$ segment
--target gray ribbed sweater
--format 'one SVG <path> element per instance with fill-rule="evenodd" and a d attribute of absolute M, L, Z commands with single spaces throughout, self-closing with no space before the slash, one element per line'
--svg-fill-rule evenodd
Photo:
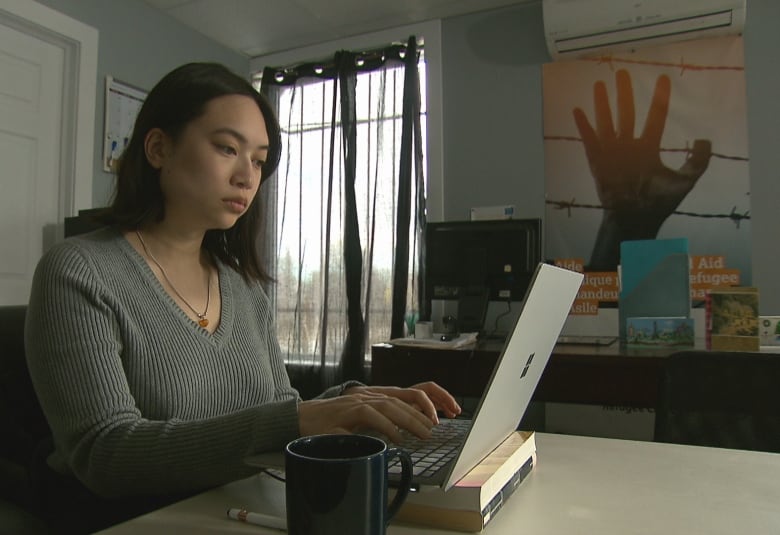
<path fill-rule="evenodd" d="M 219 264 L 221 322 L 211 335 L 188 318 L 165 291 L 144 260 L 117 230 L 109 228 L 56 245 L 42 258 L 35 273 L 27 317 L 25 339 L 28 364 L 35 388 L 54 435 L 56 451 L 48 461 L 60 473 L 73 473 L 93 491 L 104 496 L 155 494 L 195 490 L 244 477 L 258 471 L 241 463 L 249 453 L 281 449 L 290 440 L 298 436 L 297 393 L 289 384 L 277 340 L 268 298 L 259 284 L 248 285 L 236 271 Z M 339 386 L 323 395 L 337 395 Z"/>

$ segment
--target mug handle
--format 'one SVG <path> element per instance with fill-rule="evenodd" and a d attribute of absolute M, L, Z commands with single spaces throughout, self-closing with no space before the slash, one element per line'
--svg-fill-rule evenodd
<path fill-rule="evenodd" d="M 401 479 L 392 502 L 388 506 L 386 518 L 386 524 L 393 518 L 403 504 L 410 490 L 413 470 L 413 463 L 407 451 L 399 448 L 389 448 L 387 451 L 387 459 L 388 461 L 397 456 L 400 459 L 402 468 Z"/>

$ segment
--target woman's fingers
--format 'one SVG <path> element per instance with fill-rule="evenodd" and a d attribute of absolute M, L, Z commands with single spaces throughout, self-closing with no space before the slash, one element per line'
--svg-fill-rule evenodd
<path fill-rule="evenodd" d="M 461 410 L 455 399 L 445 389 L 433 382 L 424 382 L 409 388 L 365 386 L 358 386 L 347 389 L 343 395 L 332 399 L 306 401 L 299 404 L 299 425 L 301 434 L 314 434 L 343 430 L 354 432 L 363 429 L 370 429 L 383 434 L 395 443 L 402 440 L 400 429 L 405 430 L 421 438 L 428 438 L 431 433 L 431 427 L 438 423 L 437 409 L 442 411 L 447 417 L 454 417 L 460 414 Z"/>
<path fill-rule="evenodd" d="M 399 400 L 409 405 L 428 418 L 433 425 L 439 422 L 436 413 L 436 409 L 432 401 L 423 390 L 412 388 L 403 388 L 387 386 L 372 386 L 370 387 L 354 387 L 348 390 L 348 394 L 359 394 L 367 396 L 382 397 L 388 397 Z"/>
<path fill-rule="evenodd" d="M 385 395 L 398 398 L 415 407 L 433 422 L 438 423 L 437 409 L 442 411 L 449 418 L 453 418 L 461 413 L 461 409 L 454 397 L 448 391 L 432 381 L 428 381 L 405 388 L 381 386 L 363 387 L 354 387 L 349 389 L 349 393 L 359 393 L 379 395 Z"/>
<path fill-rule="evenodd" d="M 412 386 L 411 388 L 421 390 L 429 397 L 435 406 L 445 414 L 449 418 L 453 418 L 457 416 L 461 413 L 461 408 L 453 396 L 445 389 L 431 381 Z"/>
<path fill-rule="evenodd" d="M 376 414 L 370 412 L 365 415 L 366 419 L 373 419 L 383 422 L 388 421 L 393 428 L 386 427 L 380 431 L 391 437 L 394 442 L 398 442 L 402 438 L 397 429 L 404 429 L 421 438 L 429 438 L 431 433 L 430 429 L 434 423 L 429 417 L 401 399 L 390 396 L 371 396 L 363 398 L 358 395 L 362 403 L 372 409 Z"/>
<path fill-rule="evenodd" d="M 375 393 L 356 393 L 325 400 L 314 400 L 299 403 L 299 430 L 302 435 L 307 435 L 331 432 L 335 429 L 345 429 L 350 432 L 368 428 L 380 432 L 396 443 L 402 439 L 399 429 L 405 429 L 417 436 L 423 438 L 429 437 L 433 422 L 423 414 L 400 399 Z"/>
<path fill-rule="evenodd" d="M 409 388 L 387 388 L 387 395 L 397 399 L 415 408 L 419 413 L 423 415 L 433 424 L 439 423 L 435 404 L 425 391 L 415 387 Z"/>

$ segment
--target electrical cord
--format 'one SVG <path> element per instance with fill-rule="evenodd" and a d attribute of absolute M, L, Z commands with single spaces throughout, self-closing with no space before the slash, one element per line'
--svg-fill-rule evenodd
<path fill-rule="evenodd" d="M 504 317 L 511 313 L 512 307 L 511 300 L 506 300 L 507 309 L 496 317 L 494 321 L 494 326 L 492 330 L 485 333 L 485 338 L 488 339 L 497 338 L 498 328 L 499 321 Z"/>
<path fill-rule="evenodd" d="M 276 469 L 265 468 L 260 472 L 264 473 L 270 477 L 277 480 L 281 482 L 286 482 L 286 478 L 279 474 L 284 474 L 284 471 Z"/>
<path fill-rule="evenodd" d="M 494 333 L 498 331 L 498 326 L 500 319 L 506 316 L 510 313 L 511 313 L 512 308 L 511 304 L 511 300 L 506 300 L 507 310 L 496 317 L 494 324 Z"/>

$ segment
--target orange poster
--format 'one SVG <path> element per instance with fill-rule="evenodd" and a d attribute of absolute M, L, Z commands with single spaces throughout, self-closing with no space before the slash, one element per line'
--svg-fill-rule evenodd
<path fill-rule="evenodd" d="M 741 285 L 750 285 L 750 201 L 743 42 L 740 36 L 677 43 L 591 59 L 548 63 L 543 68 L 545 158 L 546 174 L 545 258 L 583 258 L 585 271 L 610 272 L 617 269 L 621 240 L 687 237 L 692 257 L 724 260 L 720 266 L 692 270 L 692 284 L 738 277 Z"/>

